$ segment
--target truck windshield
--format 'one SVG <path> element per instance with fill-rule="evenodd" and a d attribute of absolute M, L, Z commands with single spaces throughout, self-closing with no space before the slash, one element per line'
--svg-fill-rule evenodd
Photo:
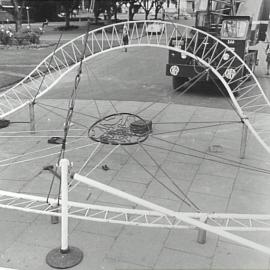
<path fill-rule="evenodd" d="M 245 39 L 247 34 L 249 23 L 248 21 L 240 20 L 224 20 L 222 24 L 221 33 L 221 38 L 234 38 Z"/>

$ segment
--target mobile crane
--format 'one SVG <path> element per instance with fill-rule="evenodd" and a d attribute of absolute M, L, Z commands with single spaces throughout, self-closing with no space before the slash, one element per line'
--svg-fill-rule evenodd
<path fill-rule="evenodd" d="M 268 0 L 201 0 L 198 11 L 196 13 L 195 28 L 202 30 L 218 38 L 226 44 L 238 54 L 245 61 L 253 72 L 257 63 L 258 50 L 250 49 L 249 45 L 255 45 L 261 40 L 265 40 L 266 25 L 261 25 L 260 21 L 269 19 L 269 5 Z M 169 50 L 168 64 L 166 66 L 166 76 L 172 76 L 173 89 L 178 89 L 191 78 L 197 75 L 200 70 L 202 70 L 202 67 L 196 60 L 192 59 L 184 54 Z M 171 74 L 171 67 L 176 65 L 179 67 L 180 72 L 177 74 Z M 170 42 L 170 46 L 174 46 L 178 43 L 174 38 Z M 200 80 L 209 80 L 209 76 L 205 75 Z M 208 44 L 209 48 L 212 46 Z"/>

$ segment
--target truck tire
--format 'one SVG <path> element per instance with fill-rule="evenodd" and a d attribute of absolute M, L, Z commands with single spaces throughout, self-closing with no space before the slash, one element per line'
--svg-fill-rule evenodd
<path fill-rule="evenodd" d="M 183 84 L 188 81 L 188 78 L 182 77 L 172 77 L 172 86 L 174 90 L 181 86 Z"/>

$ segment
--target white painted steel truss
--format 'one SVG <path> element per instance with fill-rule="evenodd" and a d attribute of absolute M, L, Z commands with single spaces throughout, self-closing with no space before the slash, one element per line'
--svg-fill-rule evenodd
<path fill-rule="evenodd" d="M 159 212 L 151 210 L 145 210 L 125 208 L 105 206 L 92 204 L 87 204 L 70 201 L 68 203 L 68 214 L 70 218 L 80 219 L 92 221 L 111 223 L 118 224 L 160 228 L 181 229 L 196 229 L 196 227 L 188 224 L 172 216 L 163 214 Z M 204 213 L 182 212 L 181 214 L 187 217 L 198 220 L 207 220 L 207 224 L 221 229 L 227 231 L 270 231 L 270 215 L 231 214 L 223 213 Z M 3 208 L 22 211 L 30 213 L 41 214 L 52 216 L 61 216 L 61 206 L 62 202 L 60 199 L 58 207 L 57 204 L 58 200 L 50 198 L 47 203 L 47 198 L 39 196 L 11 192 L 0 190 L 0 207 Z"/>
<path fill-rule="evenodd" d="M 228 92 L 233 104 L 241 119 L 248 127 L 265 149 L 270 153 L 270 121 L 269 117 L 270 109 L 270 103 L 258 81 L 254 74 L 242 59 L 232 50 L 225 44 L 218 39 L 202 31 L 188 26 L 162 21 L 136 21 L 120 23 L 103 27 L 89 32 L 84 61 L 86 61 L 97 55 L 120 48 L 124 46 L 131 47 L 141 47 L 146 46 L 163 48 L 173 50 L 184 53 L 209 70 L 222 82 Z M 5 117 L 28 104 L 32 102 L 35 98 L 39 98 L 47 92 L 70 71 L 79 65 L 80 60 L 84 47 L 84 43 L 85 35 L 81 35 L 60 47 L 47 57 L 25 78 L 13 87 L 0 95 L 0 118 Z M 148 26 L 153 23 L 159 23 L 161 31 L 148 33 Z M 128 29 L 129 45 L 123 45 L 123 29 Z M 173 38 L 178 41 L 175 47 L 170 47 L 170 42 Z M 228 80 L 228 71 L 233 72 L 229 69 L 233 69 L 234 76 Z"/>

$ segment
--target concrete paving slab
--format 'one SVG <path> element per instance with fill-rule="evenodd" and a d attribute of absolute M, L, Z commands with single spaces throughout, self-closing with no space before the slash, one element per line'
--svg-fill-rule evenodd
<path fill-rule="evenodd" d="M 4 209 L 2 208 L 0 209 L 1 221 L 5 222 L 5 221 L 9 222 L 26 223 L 30 224 L 31 223 L 36 219 L 37 219 L 37 215 L 24 212 L 20 211 L 12 211 L 9 209 Z M 3 235 L 5 232 L 4 230 L 4 232 Z"/>
<path fill-rule="evenodd" d="M 144 194 L 147 188 L 148 187 L 144 184 L 143 184 L 128 182 L 113 180 L 110 184 L 112 187 L 120 189 L 122 191 L 128 192 L 133 195 L 140 197 Z M 112 203 L 127 206 L 135 206 L 136 204 L 107 193 L 103 191 L 97 199 L 98 202 L 105 202 L 109 205 Z"/>
<path fill-rule="evenodd" d="M 165 240 L 168 234 L 168 230 L 150 229 L 141 228 L 137 227 L 125 227 L 124 229 L 114 243 L 111 249 L 108 254 L 108 257 L 114 258 L 121 261 L 121 260 L 129 262 L 135 264 L 139 264 L 148 267 L 153 267 L 155 263 L 159 256 L 159 254 L 162 249 Z"/>
<path fill-rule="evenodd" d="M 178 250 L 163 248 L 162 252 L 161 252 L 157 261 L 155 264 L 154 269 L 160 270 L 167 269 L 181 270 L 188 269 L 209 269 L 211 264 L 211 259 L 201 256 L 195 255 L 191 253 L 182 252 Z"/>
<path fill-rule="evenodd" d="M 269 257 L 261 254 L 257 252 L 254 252 L 249 249 L 244 247 L 222 242 L 219 242 L 217 247 L 216 254 L 213 260 L 212 269 L 239 269 L 237 268 L 246 269 L 257 269 L 259 270 L 264 269 L 268 269 L 269 265 Z"/>
<path fill-rule="evenodd" d="M 209 195 L 211 194 L 197 192 L 193 192 L 189 191 L 188 196 L 200 209 L 200 211 L 205 212 L 216 212 L 221 213 L 225 212 L 227 204 L 227 198 L 225 198 L 221 196 Z M 183 204 L 182 208 L 181 206 L 181 211 L 187 212 L 194 211 L 194 209 L 190 209 L 187 205 Z"/>
<path fill-rule="evenodd" d="M 219 196 L 228 198 L 230 195 L 232 191 L 234 182 L 234 179 L 232 178 L 220 176 L 216 176 L 205 174 L 197 174 L 193 182 L 190 190 L 194 192 L 204 193 L 206 194 Z"/>
<path fill-rule="evenodd" d="M 182 251 L 188 253 L 196 255 L 205 257 L 211 259 L 215 254 L 216 247 L 218 239 L 218 237 L 210 233 L 207 233 L 206 243 L 204 244 L 199 244 L 197 241 L 198 230 L 171 230 L 167 239 L 164 245 L 165 248 Z"/>
<path fill-rule="evenodd" d="M 170 209 L 175 211 L 179 211 L 181 203 L 183 203 L 178 199 L 174 200 L 162 198 L 156 195 L 155 193 L 155 196 L 149 196 L 146 192 L 143 196 L 143 198 L 151 202 L 159 205 Z M 143 207 L 138 206 L 138 209 L 143 209 Z"/>
<path fill-rule="evenodd" d="M 106 254 L 108 254 L 111 247 L 115 238 L 107 236 L 99 234 L 100 235 L 78 231 L 74 231 L 70 236 L 70 244 L 81 249 L 84 254 L 84 258 L 80 264 L 71 269 L 77 270 L 98 269 L 104 269 L 105 264 L 103 261 L 105 258 Z"/>
<path fill-rule="evenodd" d="M 269 176 L 265 173 L 254 172 L 241 169 L 240 168 L 238 175 L 237 180 L 235 184 L 235 190 L 239 190 L 257 193 L 261 194 L 268 195 L 270 194 L 270 187 Z"/>
<path fill-rule="evenodd" d="M 236 213 L 245 213 L 256 214 L 254 213 L 261 214 L 268 214 L 269 212 L 270 203 L 268 198 L 269 196 L 268 195 L 240 190 L 234 190 L 232 193 L 231 197 L 229 202 L 227 211 L 229 212 Z"/>
<path fill-rule="evenodd" d="M 52 269 L 46 264 L 45 259 L 47 254 L 50 250 L 51 249 L 45 247 L 39 246 L 35 246 L 24 244 L 25 243 L 16 242 L 9 248 L 6 251 L 0 258 L 0 262 L 2 266 L 6 267 L 10 267 L 16 269 L 24 270 L 31 269 L 36 269 L 47 270 Z M 16 256 L 13 255 L 16 254 Z"/>
<path fill-rule="evenodd" d="M 136 269 L 141 270 L 149 270 L 153 269 L 152 267 L 148 267 L 138 264 L 131 263 L 129 262 L 125 262 L 117 260 L 110 258 L 105 258 L 103 262 L 104 264 L 104 270 L 117 270 L 119 269 L 132 270 Z"/>
<path fill-rule="evenodd" d="M 1 254 L 3 254 L 6 249 L 10 247 L 27 228 L 29 225 L 29 223 L 25 222 L 11 221 L 1 220 L 0 223 L 0 230 L 2 233 L 3 235 L 5 232 L 5 237 L 2 237 L 0 247 Z"/>
<path fill-rule="evenodd" d="M 163 164 L 162 163 L 162 168 L 170 178 L 179 179 L 183 180 L 184 181 L 188 181 L 188 182 L 192 180 L 196 174 L 198 170 L 199 166 L 197 165 L 192 164 L 188 163 L 174 162 L 165 160 Z M 164 177 L 164 174 L 160 169 L 157 174 L 157 177 Z"/>
<path fill-rule="evenodd" d="M 175 201 L 180 199 L 176 196 L 177 195 L 172 194 L 171 190 L 175 191 L 175 193 L 179 196 L 183 198 L 185 196 L 178 191 L 173 183 L 174 183 L 185 193 L 186 193 L 189 187 L 189 183 L 187 181 L 176 179 L 178 178 L 172 179 L 174 178 L 170 179 L 164 176 L 162 177 L 158 177 L 157 180 L 153 180 L 149 185 L 145 193 L 146 196 L 158 197 L 158 198 L 171 200 Z M 168 189 L 165 188 L 168 187 Z"/>
<path fill-rule="evenodd" d="M 103 223 L 84 221 L 80 221 L 76 228 L 76 231 L 86 232 L 87 233 L 96 234 L 97 236 L 101 235 L 117 238 L 123 229 L 124 226 L 123 225 L 115 224 Z"/>
<path fill-rule="evenodd" d="M 226 164 L 222 164 L 222 162 L 214 162 L 207 160 L 207 158 L 204 160 L 203 160 L 198 170 L 198 174 L 206 174 L 234 178 L 236 177 L 238 170 L 238 168 L 234 167 L 231 166 Z"/>

